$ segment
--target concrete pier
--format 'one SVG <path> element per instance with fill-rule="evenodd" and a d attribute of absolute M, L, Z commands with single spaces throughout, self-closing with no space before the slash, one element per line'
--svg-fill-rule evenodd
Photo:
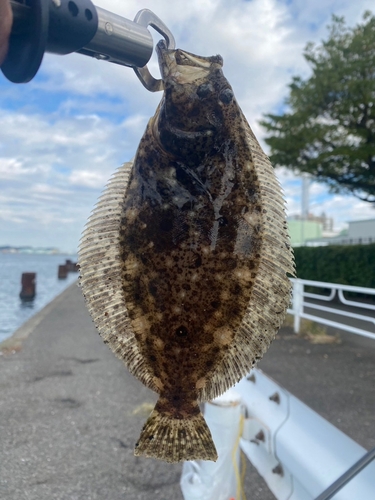
<path fill-rule="evenodd" d="M 180 486 L 181 464 L 171 465 L 156 460 L 133 457 L 133 448 L 142 426 L 156 399 L 155 395 L 129 374 L 126 368 L 102 342 L 88 314 L 79 288 L 75 283 L 21 328 L 0 347 L 4 351 L 0 358 L 0 499 L 8 500 L 182 500 Z M 356 337 L 347 335 L 341 344 L 315 345 L 296 337 L 287 328 L 282 330 L 259 367 L 367 449 L 375 445 L 374 427 L 375 421 L 374 404 L 375 346 L 356 344 Z M 271 500 L 275 498 L 248 462 L 245 483 L 247 499 Z"/>

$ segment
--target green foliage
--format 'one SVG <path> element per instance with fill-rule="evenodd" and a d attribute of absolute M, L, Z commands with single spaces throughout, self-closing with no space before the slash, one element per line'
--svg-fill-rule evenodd
<path fill-rule="evenodd" d="M 319 45 L 309 43 L 305 49 L 304 56 L 312 71 L 311 77 L 305 80 L 295 76 L 289 86 L 290 92 L 286 102 L 289 111 L 281 115 L 265 114 L 262 124 L 270 134 L 265 140 L 271 149 L 270 160 L 276 166 L 285 166 L 297 172 L 306 172 L 312 174 L 318 181 L 327 182 L 333 192 L 349 192 L 361 199 L 375 203 L 375 17 L 369 11 L 363 15 L 363 22 L 352 28 L 347 27 L 343 18 L 333 16 L 328 39 Z"/>
<path fill-rule="evenodd" d="M 297 272 L 297 277 L 302 279 L 343 284 L 364 287 L 375 288 L 375 244 L 367 245 L 332 246 L 320 247 L 300 247 L 294 248 L 294 252 Z"/>

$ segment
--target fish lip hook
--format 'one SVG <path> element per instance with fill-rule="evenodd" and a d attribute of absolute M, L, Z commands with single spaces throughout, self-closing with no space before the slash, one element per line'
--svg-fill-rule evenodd
<path fill-rule="evenodd" d="M 174 50 L 175 48 L 175 40 L 171 32 L 161 19 L 148 9 L 143 9 L 138 12 L 133 21 L 145 27 L 151 26 L 165 38 L 167 49 Z M 146 89 L 152 92 L 162 91 L 164 88 L 163 79 L 155 79 L 148 70 L 147 65 L 141 68 L 133 67 L 133 68 L 138 78 Z"/>

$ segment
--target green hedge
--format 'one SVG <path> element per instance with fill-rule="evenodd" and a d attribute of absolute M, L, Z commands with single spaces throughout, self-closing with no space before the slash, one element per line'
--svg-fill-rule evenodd
<path fill-rule="evenodd" d="M 302 279 L 335 283 L 364 287 L 375 288 L 375 244 L 361 245 L 313 247 L 298 247 L 294 249 L 297 277 Z"/>

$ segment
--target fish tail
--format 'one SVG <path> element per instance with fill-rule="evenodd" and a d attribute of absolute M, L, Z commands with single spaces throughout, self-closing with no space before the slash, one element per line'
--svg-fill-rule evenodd
<path fill-rule="evenodd" d="M 162 412 L 158 410 L 156 405 L 143 428 L 139 439 L 135 446 L 135 456 L 141 456 L 154 457 L 172 463 L 183 461 L 200 459 L 216 461 L 218 457 L 211 433 L 207 425 L 201 412 L 190 417 L 184 418 L 176 418 L 171 415 Z"/>

